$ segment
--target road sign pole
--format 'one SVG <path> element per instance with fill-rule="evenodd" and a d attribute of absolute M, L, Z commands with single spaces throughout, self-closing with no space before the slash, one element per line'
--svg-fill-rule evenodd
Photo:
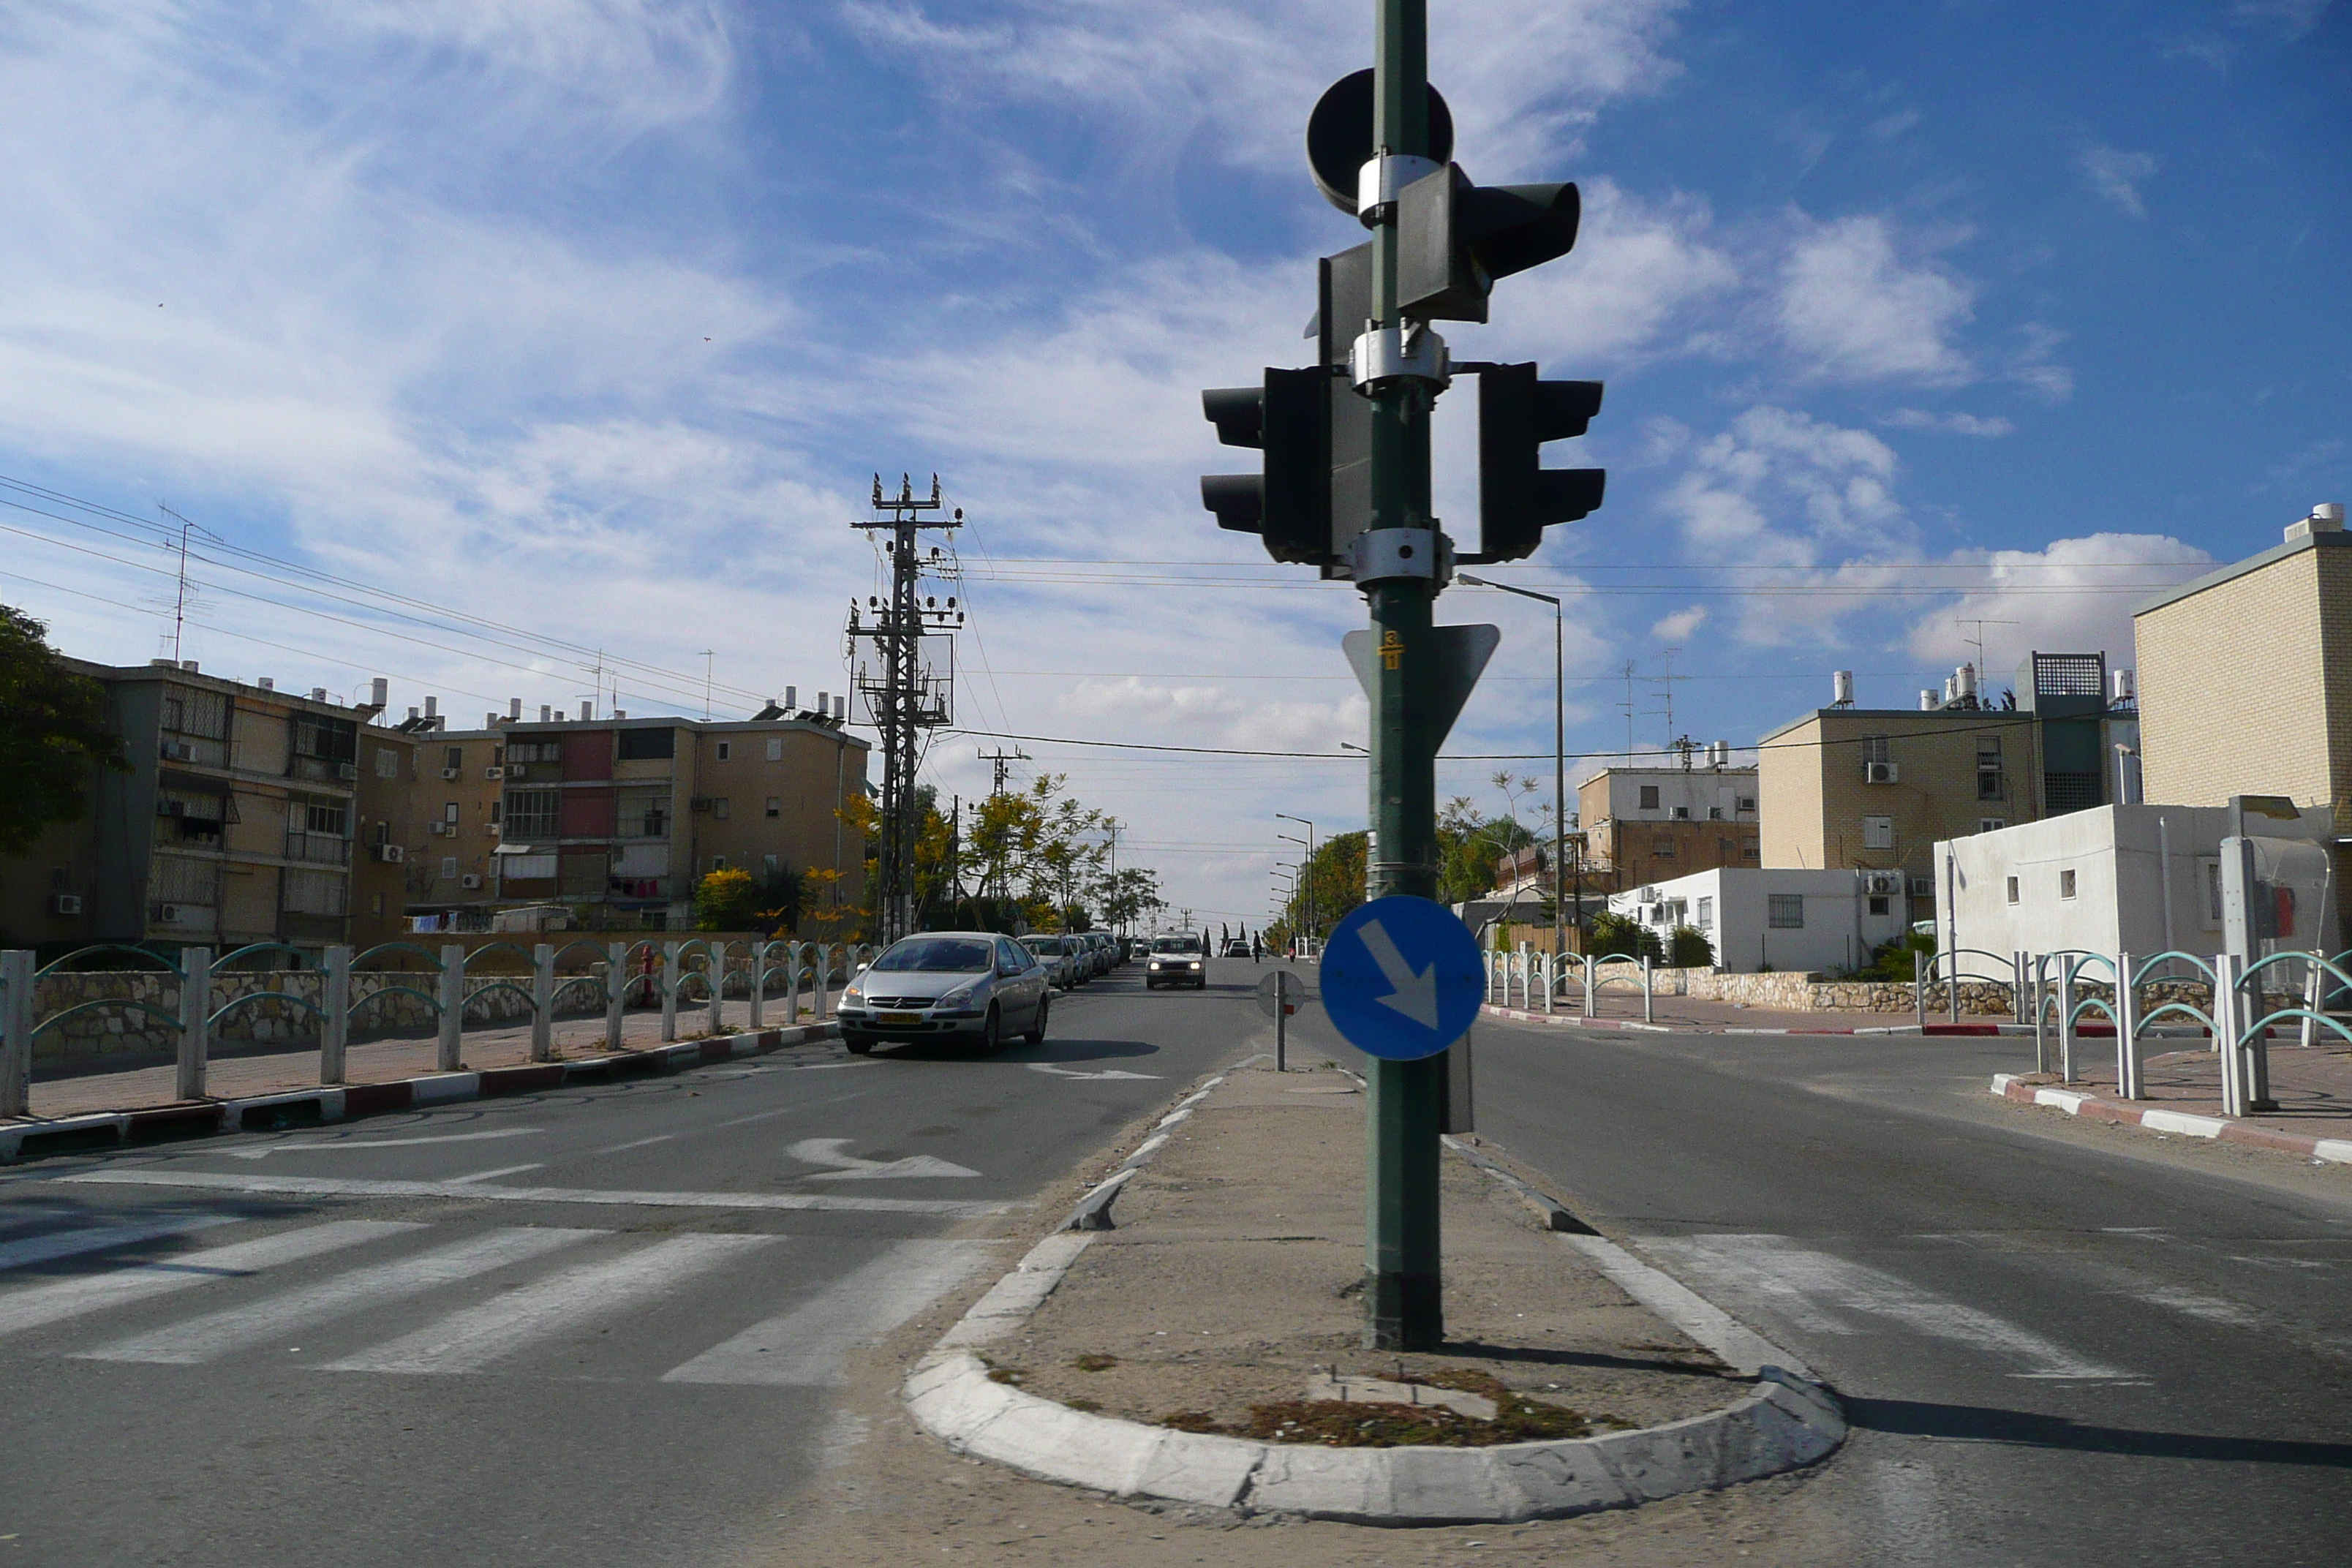
<path fill-rule="evenodd" d="M 1370 1349 L 1415 1351 L 1436 1350 L 1441 1341 L 1438 1112 L 1444 1070 L 1442 1056 L 1412 1061 L 1373 1060 L 1370 1082 L 1364 1343 Z M 1435 578 L 1391 578 L 1369 584 L 1370 619 L 1378 658 L 1370 768 L 1370 818 L 1376 834 L 1368 895 L 1434 897 L 1434 755 L 1430 648 Z M 1371 529 L 1431 529 L 1428 395 L 1418 382 L 1402 377 L 1376 395 L 1368 463 Z M 1374 153 L 1425 156 L 1429 143 L 1426 74 L 1426 0 L 1376 0 Z M 1378 327 L 1398 326 L 1399 231 L 1392 218 L 1373 230 L 1373 311 Z"/>

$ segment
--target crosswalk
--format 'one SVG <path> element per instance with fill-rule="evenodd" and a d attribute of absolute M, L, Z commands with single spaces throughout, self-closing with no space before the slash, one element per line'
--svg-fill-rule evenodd
<path fill-rule="evenodd" d="M 110 1217 L 16 1212 L 0 1218 L 0 1351 L 104 1363 L 196 1366 L 267 1353 L 300 1371 L 316 1374 L 619 1376 L 684 1384 L 822 1388 L 840 1381 L 849 1352 L 895 1329 L 984 1268 L 992 1250 L 985 1242 L 927 1239 L 868 1242 L 758 1233 L 634 1232 L 598 1228 L 343 1219 L 314 1220 L 208 1245 L 223 1226 L 264 1230 L 267 1223 L 202 1212 Z"/>

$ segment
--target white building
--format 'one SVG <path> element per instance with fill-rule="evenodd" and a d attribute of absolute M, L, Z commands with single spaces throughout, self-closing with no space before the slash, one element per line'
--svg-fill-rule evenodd
<path fill-rule="evenodd" d="M 1905 931 L 1906 906 L 1898 871 L 1722 868 L 1685 876 L 1611 896 L 1612 911 L 1631 917 L 1666 939 L 1676 925 L 1689 925 L 1702 931 L 1714 946 L 1717 968 L 1737 972 L 1852 969 L 1866 962 L 1873 951 Z"/>
<path fill-rule="evenodd" d="M 1948 882 L 1953 893 L 1938 943 L 2000 954 L 2081 950 L 2150 955 L 2171 950 L 2204 955 L 2224 951 L 2221 841 L 2242 831 L 2261 844 L 2289 840 L 2323 846 L 2335 837 L 2331 806 L 2297 808 L 2283 797 L 2245 797 L 2270 809 L 2149 805 L 2107 805 L 1937 844 L 1938 891 Z M 2269 947 L 2338 949 L 2325 854 L 2306 854 L 2307 868 L 2280 867 L 2266 854 L 2258 874 L 2285 898 L 2273 908 L 2287 916 Z M 1970 957 L 1963 973 L 1992 972 L 2000 963 Z"/>

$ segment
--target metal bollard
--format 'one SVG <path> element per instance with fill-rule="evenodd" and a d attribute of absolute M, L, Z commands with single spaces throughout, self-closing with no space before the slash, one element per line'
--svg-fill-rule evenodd
<path fill-rule="evenodd" d="M 338 944 L 325 948 L 320 1032 L 320 1082 L 324 1085 L 344 1082 L 346 1076 L 346 1061 L 352 1007 L 352 969 L 353 948 Z"/>
<path fill-rule="evenodd" d="M 1654 1023 L 1652 961 L 1648 954 L 1643 953 L 1641 958 L 1643 988 L 1643 1015 L 1644 1023 Z"/>
<path fill-rule="evenodd" d="M 1927 954 L 1915 949 L 1914 953 L 1914 977 L 1915 1006 L 1918 1026 L 1924 1037 L 1927 1026 L 1926 982 L 1925 975 Z"/>
<path fill-rule="evenodd" d="M 1287 984 L 1289 977 L 1287 971 L 1278 969 L 1275 975 L 1275 991 L 1276 1032 L 1276 1069 L 1278 1073 L 1286 1072 L 1286 1023 L 1288 1013 Z"/>
<path fill-rule="evenodd" d="M 813 1019 L 820 1024 L 824 1020 L 830 995 L 832 969 L 832 943 L 819 943 L 818 948 L 816 968 L 816 993 L 814 1000 Z"/>
<path fill-rule="evenodd" d="M 715 1035 L 724 1033 L 723 999 L 727 956 L 730 944 L 723 941 L 709 944 L 707 958 L 709 986 L 709 1030 Z"/>
<path fill-rule="evenodd" d="M 2127 1100 L 2145 1099 L 2142 1059 L 2138 1038 L 2138 1016 L 2130 953 L 2119 952 L 2116 957 L 2117 971 L 2116 994 L 2118 1091 L 2121 1098 Z"/>
<path fill-rule="evenodd" d="M 1951 962 L 1946 978 L 1949 1021 L 1956 1026 L 1961 1022 L 1960 990 L 1960 955 L 1957 950 L 1951 954 Z"/>
<path fill-rule="evenodd" d="M 2233 955 L 2221 954 L 2214 959 L 2215 982 L 2212 1012 L 2214 1037 L 2221 1055 L 2220 1062 L 2222 1110 L 2225 1117 L 2238 1118 L 2247 1114 L 2242 1056 L 2238 1045 L 2241 1029 L 2238 961 Z"/>
<path fill-rule="evenodd" d="M 747 982 L 748 1014 L 749 1026 L 755 1031 L 763 1028 L 764 1011 L 763 1006 L 766 973 L 765 966 L 766 957 L 773 943 L 756 942 L 750 945 Z"/>
<path fill-rule="evenodd" d="M 184 1101 L 205 1099 L 207 1075 L 213 950 L 202 947 L 183 950 L 184 974 L 181 997 L 182 1031 L 177 1063 L 176 1098 Z"/>
<path fill-rule="evenodd" d="M 2075 1082 L 2074 1059 L 2075 1032 L 2074 1008 L 2076 1000 L 2075 990 L 2077 958 L 2070 953 L 2062 958 L 2058 1004 L 2059 1022 L 2059 1071 L 2062 1083 Z"/>
<path fill-rule="evenodd" d="M 786 1014 L 785 1022 L 788 1026 L 796 1026 L 798 1023 L 802 968 L 805 944 L 794 942 L 788 945 L 786 965 Z"/>
<path fill-rule="evenodd" d="M 605 1042 L 608 1049 L 617 1051 L 622 1048 L 627 974 L 626 971 L 629 944 L 624 941 L 608 943 L 608 960 L 605 979 Z"/>
<path fill-rule="evenodd" d="M 28 950 L 10 950 L 0 953 L 0 1116 L 23 1116 L 30 1114 L 29 1089 L 33 1055 L 35 953 Z"/>
<path fill-rule="evenodd" d="M 462 945 L 449 944 L 441 949 L 440 1004 L 436 1060 L 438 1071 L 457 1071 L 462 1068 L 461 1041 L 466 997 L 465 984 L 466 951 Z"/>
<path fill-rule="evenodd" d="M 673 942 L 663 943 L 663 964 L 661 979 L 661 1037 L 664 1042 L 674 1042 L 677 1037 L 677 991 L 680 979 L 680 944 Z"/>
<path fill-rule="evenodd" d="M 2022 950 L 2012 950 L 2011 998 L 2012 1021 L 2021 1025 L 2026 1021 L 2026 968 L 2027 953 Z"/>
<path fill-rule="evenodd" d="M 532 1017 L 529 1061 L 544 1062 L 552 1059 L 551 1034 L 552 1012 L 555 981 L 553 946 L 541 942 L 533 949 Z"/>
<path fill-rule="evenodd" d="M 1544 1011 L 1548 1016 L 1555 1012 L 1560 954 L 1548 952 L 1542 957 L 1542 968 L 1546 989 Z"/>
<path fill-rule="evenodd" d="M 1598 1018 L 1595 987 L 1597 957 L 1590 952 L 1582 955 L 1583 970 L 1583 1016 L 1587 1018 Z"/>
<path fill-rule="evenodd" d="M 2047 1005 L 2042 978 L 2047 954 L 2034 956 L 2031 986 L 2031 1002 L 2033 1016 L 2035 1052 L 2035 1074 L 2045 1075 L 2050 1071 L 2051 1054 L 2047 1026 Z"/>

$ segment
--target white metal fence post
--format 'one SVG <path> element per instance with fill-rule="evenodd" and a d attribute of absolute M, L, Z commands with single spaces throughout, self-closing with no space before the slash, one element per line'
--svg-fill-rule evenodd
<path fill-rule="evenodd" d="M 723 995 L 726 974 L 726 963 L 730 944 L 722 941 L 708 944 L 707 960 L 709 983 L 709 1030 L 712 1035 L 724 1034 L 723 1011 Z"/>
<path fill-rule="evenodd" d="M 1595 984 L 1598 963 L 1597 956 L 1589 952 L 1583 955 L 1583 1016 L 1588 1018 L 1598 1018 Z"/>
<path fill-rule="evenodd" d="M 2251 995 L 2244 998 L 2244 1034 L 2246 1104 L 2249 1114 L 2276 1110 L 2277 1107 L 2269 1091 L 2267 1063 L 2267 1028 L 2260 1024 L 2268 1016 L 2263 990 L 2263 974 L 2253 975 Z"/>
<path fill-rule="evenodd" d="M 2076 998 L 2077 957 L 2070 952 L 2062 958 L 2058 998 L 2059 1027 L 2058 1042 L 2061 1082 L 2071 1083 L 2075 1080 L 2074 1062 L 2075 1026 L 2074 1013 Z"/>
<path fill-rule="evenodd" d="M 533 950 L 532 1017 L 529 1061 L 544 1062 L 552 1059 L 552 1012 L 555 984 L 554 948 L 550 944 L 539 943 Z"/>
<path fill-rule="evenodd" d="M 2012 950 L 2011 1000 L 2012 1021 L 2021 1025 L 2026 1021 L 2026 990 L 2027 953 L 2022 950 Z"/>
<path fill-rule="evenodd" d="M 210 1012 L 212 949 L 198 947 L 182 951 L 184 975 L 181 996 L 181 1036 L 177 1063 L 176 1098 L 184 1101 L 204 1099 L 207 1079 Z"/>
<path fill-rule="evenodd" d="M 320 1081 L 322 1085 L 344 1082 L 352 1007 L 352 967 L 354 952 L 350 945 L 331 944 L 325 948 L 321 1003 L 323 1015 L 320 1025 Z"/>
<path fill-rule="evenodd" d="M 1549 1016 L 1556 1010 L 1556 996 L 1559 982 L 1559 972 L 1562 955 L 1555 952 L 1543 955 L 1543 972 L 1546 992 L 1544 1012 Z"/>
<path fill-rule="evenodd" d="M 608 944 L 608 957 L 605 982 L 605 1033 L 607 1048 L 616 1051 L 622 1047 L 627 977 L 626 967 L 629 944 L 625 942 L 614 942 Z"/>
<path fill-rule="evenodd" d="M 2036 954 L 2032 957 L 2029 995 L 2034 1030 L 2035 1072 L 2037 1076 L 2049 1074 L 2051 1056 L 2047 1016 L 2047 999 L 2044 994 L 2042 975 L 2048 954 Z"/>
<path fill-rule="evenodd" d="M 1946 977 L 1949 1022 L 1957 1026 L 1961 1021 L 1960 990 L 1961 970 L 1960 954 L 1956 944 L 1952 952 Z"/>
<path fill-rule="evenodd" d="M 2246 1114 L 2243 1061 L 2239 1047 L 2241 1000 L 2238 985 L 2238 961 L 2233 954 L 2216 955 L 2212 1015 L 2215 1038 L 2221 1053 L 2221 1081 L 2223 1115 L 2236 1119 Z"/>
<path fill-rule="evenodd" d="M 10 950 L 0 953 L 0 1116 L 26 1116 L 30 1112 L 29 1087 L 33 1057 L 35 952 L 27 950 Z"/>
<path fill-rule="evenodd" d="M 1651 957 L 1645 952 L 1641 958 L 1643 994 L 1643 1015 L 1644 1023 L 1654 1023 L 1653 987 L 1653 971 Z"/>
<path fill-rule="evenodd" d="M 2126 1100 L 2143 1099 L 2142 1063 L 2138 1039 L 2138 1012 L 2133 979 L 2132 958 L 2128 952 L 2119 952 L 2116 956 L 2116 1018 L 2118 1092 Z"/>
<path fill-rule="evenodd" d="M 1914 976 L 1915 1009 L 1918 1026 L 1923 1036 L 1927 1026 L 1926 973 L 1927 954 L 1914 949 Z"/>
<path fill-rule="evenodd" d="M 666 1043 L 677 1040 L 677 1005 L 681 967 L 679 942 L 671 942 L 663 943 L 663 963 L 661 977 L 661 1037 Z"/>
<path fill-rule="evenodd" d="M 818 946 L 813 1017 L 815 1022 L 822 1023 L 826 1017 L 831 984 L 833 943 L 822 942 Z"/>
<path fill-rule="evenodd" d="M 466 948 L 451 943 L 441 948 L 440 1011 L 438 1019 L 437 1066 L 440 1071 L 457 1071 L 462 1068 L 461 1042 L 466 1000 Z"/>
<path fill-rule="evenodd" d="M 769 942 L 753 942 L 749 948 L 749 966 L 747 973 L 748 1020 L 750 1028 L 755 1031 L 763 1028 L 764 1008 L 765 962 L 773 943 Z"/>
<path fill-rule="evenodd" d="M 2306 1050 L 2316 1047 L 2318 1024 L 2315 1016 L 2320 1010 L 2322 972 L 2315 962 L 2305 965 L 2306 977 L 2302 1004 L 2306 1015 L 2300 1022 L 2298 1045 Z"/>
<path fill-rule="evenodd" d="M 788 944 L 786 968 L 786 1026 L 797 1026 L 800 1002 L 801 976 L 806 944 L 795 942 Z"/>

